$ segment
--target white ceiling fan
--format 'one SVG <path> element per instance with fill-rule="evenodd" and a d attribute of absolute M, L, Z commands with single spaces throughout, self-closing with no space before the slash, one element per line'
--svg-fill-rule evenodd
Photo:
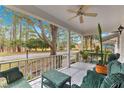
<path fill-rule="evenodd" d="M 67 11 L 70 13 L 75 13 L 76 15 L 68 19 L 70 20 L 75 19 L 73 18 L 79 17 L 80 24 L 81 23 L 85 22 L 84 21 L 83 17 L 86 16 L 92 17 L 96 17 L 97 15 L 97 13 L 88 13 L 86 12 L 89 7 L 88 5 L 81 5 L 79 9 L 78 10 L 68 9 Z"/>

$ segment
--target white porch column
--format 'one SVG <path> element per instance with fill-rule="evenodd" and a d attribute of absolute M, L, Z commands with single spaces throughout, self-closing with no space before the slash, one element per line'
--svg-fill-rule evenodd
<path fill-rule="evenodd" d="M 118 36 L 117 41 L 117 42 L 118 54 L 120 51 L 120 36 Z"/>
<path fill-rule="evenodd" d="M 68 31 L 67 38 L 67 58 L 68 66 L 70 69 L 70 37 L 71 39 L 70 35 L 70 31 Z"/>
<path fill-rule="evenodd" d="M 115 44 L 114 54 L 115 53 L 120 53 L 120 35 L 119 37 L 118 35 L 117 40 Z"/>
<path fill-rule="evenodd" d="M 119 52 L 118 47 L 118 43 L 116 42 L 115 44 L 114 53 L 118 53 Z"/>
<path fill-rule="evenodd" d="M 123 32 L 120 36 L 120 50 L 119 48 L 120 57 L 119 61 L 123 63 L 124 63 L 124 34 Z"/>
<path fill-rule="evenodd" d="M 81 34 L 81 40 L 80 51 L 83 51 L 83 36 Z"/>

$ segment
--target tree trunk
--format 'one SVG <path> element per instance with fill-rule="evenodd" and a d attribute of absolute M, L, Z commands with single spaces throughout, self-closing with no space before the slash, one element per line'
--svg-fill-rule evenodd
<path fill-rule="evenodd" d="M 37 48 L 35 48 L 35 52 L 37 52 Z"/>
<path fill-rule="evenodd" d="M 16 52 L 16 41 L 15 43 L 16 39 L 16 24 L 13 24 L 13 41 L 14 39 L 13 46 L 13 52 Z"/>
<path fill-rule="evenodd" d="M 25 39 L 25 43 L 27 43 L 29 35 L 29 24 L 27 22 L 26 26 L 26 30 Z M 26 46 L 25 48 L 25 52 L 27 50 Z"/>
<path fill-rule="evenodd" d="M 19 36 L 20 34 L 19 39 L 19 45 L 17 47 L 17 51 L 20 52 L 21 52 L 22 39 L 22 27 L 21 20 L 20 18 L 19 27 Z"/>
<path fill-rule="evenodd" d="M 56 55 L 56 49 L 55 48 L 51 48 L 50 46 L 50 55 Z"/>
<path fill-rule="evenodd" d="M 17 51 L 20 52 L 21 52 L 21 50 L 20 46 L 17 46 Z"/>
<path fill-rule="evenodd" d="M 4 49 L 2 45 L 1 48 L 1 52 L 4 52 Z"/>
<path fill-rule="evenodd" d="M 41 48 L 42 53 L 44 49 L 45 48 Z"/>
<path fill-rule="evenodd" d="M 11 47 L 12 39 L 12 35 L 13 29 L 13 25 L 11 25 L 10 34 L 10 44 L 9 45 L 11 46 L 9 52 L 12 52 L 12 45 Z"/>
<path fill-rule="evenodd" d="M 57 45 L 57 40 L 56 42 L 57 38 L 57 33 L 58 27 L 54 25 L 50 24 L 52 37 L 52 42 L 51 40 L 52 44 L 52 47 L 50 47 L 51 51 L 50 52 L 51 55 L 56 55 Z"/>

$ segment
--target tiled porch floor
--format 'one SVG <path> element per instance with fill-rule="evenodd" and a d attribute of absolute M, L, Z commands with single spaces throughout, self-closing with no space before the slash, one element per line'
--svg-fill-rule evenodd
<path fill-rule="evenodd" d="M 86 74 L 87 70 L 92 69 L 94 69 L 92 68 L 96 65 L 93 64 L 80 62 L 76 62 L 78 63 L 72 64 L 70 68 L 64 68 L 60 70 L 62 72 L 66 74 L 71 76 L 72 77 L 71 81 L 73 85 L 74 84 L 80 85 L 82 81 L 82 79 Z M 39 78 L 35 80 L 30 82 L 30 85 L 34 88 L 40 88 L 41 86 L 41 78 Z"/>

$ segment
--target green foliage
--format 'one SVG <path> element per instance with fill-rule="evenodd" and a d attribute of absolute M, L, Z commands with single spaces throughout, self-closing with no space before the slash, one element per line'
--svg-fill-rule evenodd
<path fill-rule="evenodd" d="M 70 47 L 71 49 L 76 47 L 75 46 L 73 43 Z"/>
<path fill-rule="evenodd" d="M 26 42 L 26 47 L 30 49 L 36 48 L 34 49 L 39 48 L 48 48 L 48 44 L 40 39 L 39 38 L 37 39 L 32 38 L 30 39 Z"/>
<path fill-rule="evenodd" d="M 34 38 L 29 39 L 26 43 L 26 47 L 30 49 L 35 48 L 36 48 L 36 44 L 35 46 L 36 43 Z"/>
<path fill-rule="evenodd" d="M 95 48 L 95 52 L 98 53 L 100 48 L 98 47 L 100 46 L 96 46 Z"/>
<path fill-rule="evenodd" d="M 60 50 L 64 50 L 64 47 L 62 46 L 59 47 Z"/>
<path fill-rule="evenodd" d="M 81 54 L 83 59 L 87 60 L 89 53 L 88 51 L 80 51 L 80 55 Z"/>
<path fill-rule="evenodd" d="M 10 41 L 10 45 L 13 46 L 22 46 L 22 44 L 23 44 L 21 40 L 18 39 Z"/>

